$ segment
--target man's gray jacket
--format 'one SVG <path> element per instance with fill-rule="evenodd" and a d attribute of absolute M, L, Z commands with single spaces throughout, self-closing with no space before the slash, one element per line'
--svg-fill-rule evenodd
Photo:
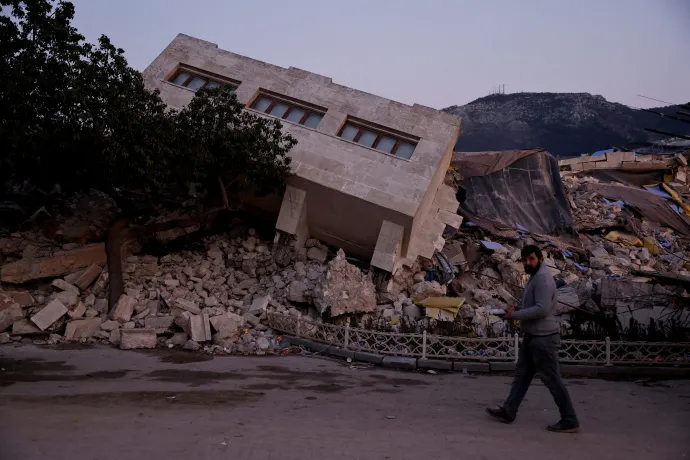
<path fill-rule="evenodd" d="M 540 268 L 530 279 L 524 290 L 522 300 L 522 305 L 511 315 L 512 319 L 519 320 L 523 332 L 529 334 L 539 336 L 549 335 L 560 332 L 560 325 L 559 321 L 555 315 L 557 302 L 557 290 L 555 282 L 549 268 L 547 267 L 546 263 L 542 263 Z"/>

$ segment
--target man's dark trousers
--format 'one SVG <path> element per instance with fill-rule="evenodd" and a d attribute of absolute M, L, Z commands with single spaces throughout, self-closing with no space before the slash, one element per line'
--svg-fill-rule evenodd
<path fill-rule="evenodd" d="M 530 385 L 535 373 L 539 373 L 544 384 L 550 392 L 560 411 L 561 419 L 568 422 L 578 423 L 576 415 L 567 389 L 559 374 L 558 355 L 558 350 L 560 346 L 560 334 L 541 336 L 525 335 L 519 350 L 518 362 L 516 366 L 514 380 L 512 384 L 510 393 L 504 405 L 505 410 L 510 417 L 515 417 L 519 407 Z"/>

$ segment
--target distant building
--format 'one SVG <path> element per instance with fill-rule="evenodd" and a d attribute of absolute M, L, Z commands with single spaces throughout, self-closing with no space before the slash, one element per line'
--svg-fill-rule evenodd
<path fill-rule="evenodd" d="M 441 236 L 447 225 L 458 227 L 462 219 L 455 214 L 458 205 L 452 189 L 442 184 L 460 131 L 460 118 L 420 105 L 410 106 L 336 84 L 329 78 L 292 67 L 286 69 L 219 49 L 216 44 L 179 34 L 148 67 L 143 74 L 148 87 L 159 89 L 167 105 L 180 108 L 189 103 L 198 88 L 232 85 L 240 102 L 250 110 L 263 116 L 282 118 L 285 132 L 292 134 L 299 142 L 290 153 L 295 173 L 283 197 L 256 200 L 253 204 L 276 215 L 277 244 L 294 244 L 301 247 L 310 236 L 360 258 L 370 258 L 373 266 L 390 273 L 402 263 L 410 263 L 420 256 L 430 258 L 442 242 Z"/>

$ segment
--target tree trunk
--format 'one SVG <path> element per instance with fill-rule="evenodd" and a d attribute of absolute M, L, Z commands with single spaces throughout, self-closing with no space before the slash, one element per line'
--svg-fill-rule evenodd
<path fill-rule="evenodd" d="M 122 257 L 121 248 L 129 233 L 127 229 L 128 218 L 120 217 L 111 223 L 106 234 L 106 248 L 107 264 L 109 276 L 108 309 L 110 314 L 113 310 L 115 305 L 124 291 L 124 286 L 122 270 Z"/>

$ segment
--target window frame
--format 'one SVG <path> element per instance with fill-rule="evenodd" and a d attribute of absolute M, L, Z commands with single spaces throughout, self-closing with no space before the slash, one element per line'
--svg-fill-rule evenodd
<path fill-rule="evenodd" d="M 364 121 L 351 117 L 348 116 L 336 135 L 343 140 L 357 144 L 361 147 L 373 149 L 378 152 L 397 157 L 404 160 L 410 161 L 421 139 Z M 364 131 L 370 131 L 377 135 L 371 147 L 358 143 Z M 405 143 L 410 144 L 414 146 L 410 159 L 396 155 L 400 145 Z M 379 143 L 385 137 L 394 139 L 395 143 L 390 152 L 378 149 L 377 147 Z M 341 136 L 348 126 L 351 126 L 358 129 L 357 133 L 351 141 Z"/>
<path fill-rule="evenodd" d="M 230 86 L 234 91 L 240 86 L 241 82 L 209 72 L 184 64 L 180 63 L 174 71 L 169 76 L 166 80 L 169 83 L 189 90 L 194 92 L 207 87 L 211 82 L 219 84 L 219 87 Z M 202 86 L 196 89 L 189 88 L 187 85 L 197 77 L 205 79 L 207 81 Z M 181 84 L 173 83 L 181 73 L 188 73 L 189 75 L 187 79 Z"/>
<path fill-rule="evenodd" d="M 305 124 L 308 118 L 312 115 L 317 115 L 321 117 L 320 123 L 327 111 L 325 107 L 321 107 L 267 90 L 260 89 L 256 95 L 248 106 L 251 110 L 291 123 L 296 124 L 309 129 L 317 129 L 309 127 Z M 298 122 L 286 119 L 294 109 L 299 109 L 305 112 Z M 283 104 L 288 107 L 283 115 L 279 117 L 270 113 L 277 104 Z M 255 108 L 258 103 L 261 99 L 266 99 L 271 102 L 265 111 Z"/>

